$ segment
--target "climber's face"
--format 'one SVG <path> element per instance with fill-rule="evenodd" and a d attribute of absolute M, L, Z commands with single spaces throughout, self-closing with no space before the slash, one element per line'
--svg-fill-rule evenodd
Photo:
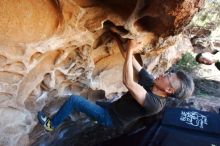
<path fill-rule="evenodd" d="M 176 90 L 180 87 L 180 81 L 177 76 L 176 73 L 167 72 L 167 73 L 159 75 L 154 81 L 154 86 L 155 86 L 160 90 L 167 93 L 168 94 L 174 94 Z"/>

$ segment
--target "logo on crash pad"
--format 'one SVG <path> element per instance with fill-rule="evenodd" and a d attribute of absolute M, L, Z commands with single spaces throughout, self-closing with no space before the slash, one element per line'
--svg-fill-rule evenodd
<path fill-rule="evenodd" d="M 186 122 L 184 123 L 191 125 L 195 127 L 198 127 L 203 129 L 204 125 L 208 125 L 208 122 L 207 117 L 197 112 L 193 111 L 188 112 L 184 111 L 181 111 L 181 114 L 180 121 Z"/>

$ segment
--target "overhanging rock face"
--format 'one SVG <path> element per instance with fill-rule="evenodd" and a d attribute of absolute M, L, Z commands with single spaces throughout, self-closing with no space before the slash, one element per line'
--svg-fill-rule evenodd
<path fill-rule="evenodd" d="M 37 123 L 36 118 L 36 112 L 46 107 L 47 112 L 52 114 L 56 111 L 66 95 L 74 94 L 78 94 L 86 96 L 92 100 L 99 98 L 118 96 L 127 89 L 122 85 L 122 68 L 124 60 L 120 53 L 116 42 L 103 27 L 104 21 L 110 21 L 123 30 L 127 30 L 127 34 L 122 37 L 127 38 L 143 37 L 146 45 L 150 46 L 144 55 L 141 56 L 144 64 L 150 66 L 146 69 L 156 74 L 164 71 L 173 63 L 180 54 L 186 50 L 191 48 L 190 42 L 184 36 L 180 35 L 173 37 L 171 35 L 178 34 L 202 5 L 203 0 L 138 0 L 140 1 L 132 0 L 108 0 L 104 1 L 90 0 L 49 0 L 51 1 L 39 0 L 32 1 L 26 0 L 8 0 L 0 2 L 1 7 L 0 12 L 0 101 L 0 111 L 1 115 L 0 128 L 0 145 L 8 146 L 23 145 L 27 145 L 35 140 L 30 141 L 28 135 Z"/>
<path fill-rule="evenodd" d="M 25 43 L 36 42 L 45 39 L 49 37 L 56 32 L 57 27 L 59 26 L 60 18 L 60 13 L 58 7 L 58 6 L 55 2 L 51 1 L 38 0 L 34 1 L 22 0 L 23 1 L 10 0 L 8 1 L 1 1 L 0 3 L 1 7 L 0 14 L 0 44 L 3 45 L 13 45 L 21 43 Z"/>

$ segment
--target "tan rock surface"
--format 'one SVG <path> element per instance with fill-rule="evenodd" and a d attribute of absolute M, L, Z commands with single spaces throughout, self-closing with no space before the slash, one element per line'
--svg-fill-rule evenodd
<path fill-rule="evenodd" d="M 8 0 L 6 1 L 1 1 L 0 3 L 1 7 L 0 12 L 0 41 L 1 45 L 12 45 L 16 43 L 25 43 L 34 42 L 45 39 L 52 35 L 56 30 L 59 24 L 60 19 L 59 16 L 59 9 L 55 2 L 53 1 L 37 0 L 33 1 L 25 0 L 20 1 L 12 0 Z"/>

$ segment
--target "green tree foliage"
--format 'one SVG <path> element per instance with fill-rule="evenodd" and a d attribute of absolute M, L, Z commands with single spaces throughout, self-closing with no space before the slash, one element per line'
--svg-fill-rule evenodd
<path fill-rule="evenodd" d="M 191 73 L 192 72 L 196 69 L 199 68 L 199 64 L 196 62 L 194 57 L 191 53 L 187 52 L 181 56 L 183 57 L 178 61 L 177 66 L 177 68 L 184 70 Z"/>

